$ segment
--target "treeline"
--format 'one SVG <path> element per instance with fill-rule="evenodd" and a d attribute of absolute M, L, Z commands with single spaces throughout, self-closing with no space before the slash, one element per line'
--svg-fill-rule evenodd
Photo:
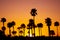
<path fill-rule="evenodd" d="M 27 27 L 26 26 L 24 23 L 20 25 L 21 26 L 17 28 L 19 31 L 19 35 L 24 37 L 25 37 L 25 28 L 26 28 L 29 30 L 28 32 L 29 36 L 26 37 L 30 37 L 30 30 L 31 30 L 32 36 L 33 37 L 35 37 L 36 34 L 35 33 L 36 32 L 35 28 L 38 27 L 39 33 L 39 37 L 40 35 L 40 31 L 42 27 L 43 29 L 43 23 L 37 23 L 39 24 L 35 25 L 35 16 L 38 15 L 36 11 L 38 11 L 34 8 L 33 8 L 30 13 L 33 18 L 34 19 L 29 19 L 29 24 L 28 22 Z M 51 36 L 55 35 L 55 34 L 54 30 L 50 30 L 50 27 L 52 23 L 51 18 L 46 18 L 45 20 L 46 26 L 47 24 L 49 36 Z M 7 25 L 7 26 L 9 29 L 9 35 L 7 36 L 11 37 L 11 27 L 13 27 L 12 35 L 13 34 L 15 36 L 17 32 L 14 30 L 14 26 L 17 24 L 13 21 L 12 22 L 8 22 Z M 2 30 L 0 30 L 0 36 L 6 36 L 5 33 L 6 28 L 4 24 L 5 24 L 6 20 L 6 18 L 1 18 L 1 22 L 3 23 Z M 57 37 L 58 35 L 58 30 L 59 22 L 57 20 L 55 23 L 54 21 L 54 26 L 56 26 L 57 30 Z M 33 29 L 34 29 L 34 34 L 33 32 L 32 28 Z M 19 29 L 23 29 L 23 31 L 21 30 Z M 42 33 L 41 32 L 41 34 L 42 34 Z M 22 35 L 20 35 L 20 34 L 21 34 Z"/>

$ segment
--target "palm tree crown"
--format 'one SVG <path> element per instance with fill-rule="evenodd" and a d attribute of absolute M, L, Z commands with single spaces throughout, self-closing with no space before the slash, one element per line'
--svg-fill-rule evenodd
<path fill-rule="evenodd" d="M 26 27 L 25 24 L 21 24 L 21 27 L 24 28 Z"/>
<path fill-rule="evenodd" d="M 39 27 L 43 27 L 43 24 L 42 23 L 38 23 L 37 26 Z"/>
<path fill-rule="evenodd" d="M 13 20 L 12 23 L 13 27 L 15 24 L 15 22 Z"/>
<path fill-rule="evenodd" d="M 7 25 L 8 28 L 11 28 L 12 27 L 12 23 L 10 21 Z"/>
<path fill-rule="evenodd" d="M 59 22 L 56 21 L 54 24 L 54 26 L 59 26 Z"/>
<path fill-rule="evenodd" d="M 52 19 L 49 18 L 45 19 L 45 21 L 47 24 L 47 26 L 51 26 L 51 20 Z"/>
<path fill-rule="evenodd" d="M 6 22 L 6 19 L 5 18 L 1 18 L 1 22 Z"/>
<path fill-rule="evenodd" d="M 35 8 L 31 10 L 31 14 L 32 16 L 36 16 L 37 15 L 36 11 L 37 11 Z"/>

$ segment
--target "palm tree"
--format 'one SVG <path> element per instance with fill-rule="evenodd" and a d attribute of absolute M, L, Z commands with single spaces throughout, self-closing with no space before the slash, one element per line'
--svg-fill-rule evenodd
<path fill-rule="evenodd" d="M 45 19 L 45 21 L 48 27 L 48 32 L 50 33 L 50 27 L 52 23 L 50 18 L 46 18 L 48 19 Z M 48 35 L 50 36 L 50 34 Z"/>
<path fill-rule="evenodd" d="M 5 18 L 1 18 L 1 22 L 3 22 L 3 26 L 2 29 L 5 34 L 6 27 L 5 29 L 4 23 L 6 22 L 6 19 Z"/>
<path fill-rule="evenodd" d="M 20 30 L 19 33 L 21 33 L 21 37 L 23 33 L 23 32 L 24 31 Z"/>
<path fill-rule="evenodd" d="M 50 30 L 50 36 L 51 34 L 53 38 L 53 34 L 54 36 L 55 34 L 54 30 Z"/>
<path fill-rule="evenodd" d="M 14 35 L 14 37 L 17 32 L 16 31 L 12 31 L 13 35 Z"/>
<path fill-rule="evenodd" d="M 37 15 L 36 11 L 37 11 L 35 8 L 31 10 L 31 16 L 33 16 L 33 20 L 35 21 L 35 16 Z M 34 34 L 35 32 L 35 26 L 34 28 Z M 34 36 L 35 38 L 35 35 Z"/>
<path fill-rule="evenodd" d="M 32 19 L 30 19 L 29 22 L 30 23 L 27 25 L 30 33 L 30 29 L 31 29 L 31 33 L 33 33 L 32 28 L 34 28 L 34 30 L 35 30 L 35 26 L 36 27 L 34 23 L 34 20 Z M 34 31 L 34 32 L 35 35 L 35 31 Z M 31 34 L 29 34 L 29 35 L 30 35 Z"/>
<path fill-rule="evenodd" d="M 37 11 L 35 8 L 31 10 L 31 15 L 33 16 L 33 20 L 35 20 L 35 16 L 37 15 L 36 11 Z"/>
<path fill-rule="evenodd" d="M 8 24 L 7 22 L 7 26 L 9 29 L 9 36 L 11 36 L 11 31 L 12 23 L 10 21 Z"/>
<path fill-rule="evenodd" d="M 15 22 L 13 21 L 11 22 L 13 27 L 13 31 L 12 32 L 14 36 L 16 33 L 15 29 L 14 31 Z"/>
<path fill-rule="evenodd" d="M 19 32 L 20 32 L 21 27 L 19 27 L 17 28 Z M 19 37 L 20 35 L 20 33 L 18 33 Z"/>
<path fill-rule="evenodd" d="M 58 35 L 58 30 L 59 22 L 57 20 L 54 24 L 55 27 L 56 25 L 57 31 L 57 37 Z"/>
<path fill-rule="evenodd" d="M 13 21 L 11 22 L 13 27 L 13 32 L 14 30 L 15 22 Z"/>
<path fill-rule="evenodd" d="M 24 23 L 22 24 L 21 25 L 22 29 L 23 27 L 24 33 L 24 37 L 25 35 L 25 27 L 26 27 Z"/>
<path fill-rule="evenodd" d="M 28 33 L 30 38 L 30 24 L 26 25 L 28 26 L 27 29 L 29 30 Z"/>
<path fill-rule="evenodd" d="M 42 23 L 38 23 L 37 25 L 39 30 L 39 37 L 40 35 L 40 28 L 44 27 L 43 26 L 43 24 Z M 41 31 L 41 36 L 42 34 L 42 29 Z"/>

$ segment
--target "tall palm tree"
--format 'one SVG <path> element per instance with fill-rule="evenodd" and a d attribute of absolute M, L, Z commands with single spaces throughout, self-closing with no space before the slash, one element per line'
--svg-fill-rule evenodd
<path fill-rule="evenodd" d="M 52 23 L 50 18 L 46 18 L 48 19 L 45 19 L 45 21 L 48 27 L 48 32 L 50 33 L 50 27 Z M 50 34 L 48 35 L 50 36 Z"/>
<path fill-rule="evenodd" d="M 55 27 L 56 25 L 57 31 L 57 37 L 58 35 L 58 30 L 59 22 L 57 20 L 54 24 Z"/>
<path fill-rule="evenodd" d="M 34 20 L 32 19 L 30 19 L 29 22 L 30 23 L 27 25 L 30 33 L 30 29 L 31 29 L 31 33 L 33 33 L 32 27 L 33 29 L 34 27 L 34 31 L 35 29 L 35 27 L 36 27 L 34 23 Z M 35 34 L 35 30 L 34 32 L 34 34 Z M 29 35 L 30 35 L 31 34 L 29 34 Z"/>
<path fill-rule="evenodd" d="M 43 26 L 43 24 L 42 23 L 38 23 L 37 25 L 39 30 L 39 37 L 40 35 L 40 28 L 44 27 Z M 42 35 L 42 29 L 41 31 L 41 37 Z"/>
<path fill-rule="evenodd" d="M 6 27 L 5 29 L 4 23 L 6 22 L 6 19 L 5 18 L 1 18 L 1 22 L 3 22 L 3 26 L 2 29 L 5 34 Z"/>
<path fill-rule="evenodd" d="M 25 27 L 26 27 L 24 23 L 22 24 L 21 25 L 22 29 L 23 27 L 24 33 L 24 37 L 25 35 Z"/>
<path fill-rule="evenodd" d="M 13 27 L 13 31 L 12 32 L 14 36 L 16 33 L 15 29 L 14 31 L 15 22 L 13 21 L 11 22 Z"/>
<path fill-rule="evenodd" d="M 31 11 L 31 16 L 33 16 L 33 20 L 35 21 L 35 16 L 37 15 L 36 10 L 37 12 L 36 8 L 33 8 Z M 35 26 L 34 28 L 34 34 L 35 32 Z M 35 38 L 35 35 L 34 36 Z"/>
<path fill-rule="evenodd" d="M 10 21 L 8 24 L 7 22 L 7 26 L 9 29 L 9 36 L 11 36 L 11 31 L 12 23 Z"/>

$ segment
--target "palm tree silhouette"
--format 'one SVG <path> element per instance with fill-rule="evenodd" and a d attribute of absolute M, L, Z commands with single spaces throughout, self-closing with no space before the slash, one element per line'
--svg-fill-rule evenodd
<path fill-rule="evenodd" d="M 18 32 L 22 34 L 20 35 L 23 36 L 23 31 L 21 30 Z"/>
<path fill-rule="evenodd" d="M 59 22 L 57 20 L 54 24 L 55 27 L 56 25 L 57 31 L 57 37 L 58 35 L 58 30 Z"/>
<path fill-rule="evenodd" d="M 26 27 L 24 23 L 22 24 L 21 25 L 22 29 L 23 27 L 24 33 L 24 37 L 25 35 L 25 27 Z"/>
<path fill-rule="evenodd" d="M 19 32 L 20 32 L 21 27 L 19 27 L 17 28 Z M 18 33 L 19 37 L 20 35 L 20 33 Z"/>
<path fill-rule="evenodd" d="M 14 29 L 15 23 L 13 20 L 11 23 L 13 27 L 12 35 L 13 34 L 15 37 L 16 31 Z"/>
<path fill-rule="evenodd" d="M 35 21 L 35 16 L 37 15 L 36 10 L 37 12 L 36 8 L 33 8 L 31 11 L 31 16 L 33 16 L 33 20 Z M 34 28 L 34 34 L 35 32 L 35 26 Z M 34 36 L 35 38 L 35 35 Z"/>
<path fill-rule="evenodd" d="M 35 27 L 36 27 L 34 23 L 34 20 L 32 19 L 30 19 L 29 22 L 30 23 L 27 25 L 30 33 L 30 28 L 32 33 L 33 33 L 32 28 L 34 28 L 34 35 L 35 33 Z"/>
<path fill-rule="evenodd" d="M 28 30 L 29 36 L 30 38 L 30 25 L 31 24 L 26 25 L 29 26 L 27 28 L 29 31 Z"/>
<path fill-rule="evenodd" d="M 4 24 L 6 21 L 6 19 L 5 18 L 1 18 L 1 22 L 3 22 L 2 32 L 3 30 L 4 34 L 6 29 L 4 25 Z"/>
<path fill-rule="evenodd" d="M 20 32 L 22 28 L 23 27 L 19 27 L 17 28 L 19 32 L 18 34 L 20 37 L 20 33 L 22 32 Z"/>
<path fill-rule="evenodd" d="M 54 36 L 55 34 L 54 30 L 50 30 L 50 36 L 51 34 L 53 38 L 53 34 Z"/>
<path fill-rule="evenodd" d="M 11 36 L 11 31 L 12 23 L 10 21 L 8 24 L 7 22 L 7 26 L 9 29 L 9 36 Z"/>
<path fill-rule="evenodd" d="M 45 19 L 45 21 L 48 27 L 48 32 L 50 33 L 50 27 L 52 23 L 50 18 L 46 18 L 48 19 Z M 50 34 L 48 35 L 50 36 Z"/>
<path fill-rule="evenodd" d="M 38 23 L 37 25 L 39 30 L 39 37 L 40 35 L 40 28 L 44 27 L 43 26 L 43 24 L 42 23 Z M 41 37 L 42 35 L 42 29 L 41 31 Z"/>

